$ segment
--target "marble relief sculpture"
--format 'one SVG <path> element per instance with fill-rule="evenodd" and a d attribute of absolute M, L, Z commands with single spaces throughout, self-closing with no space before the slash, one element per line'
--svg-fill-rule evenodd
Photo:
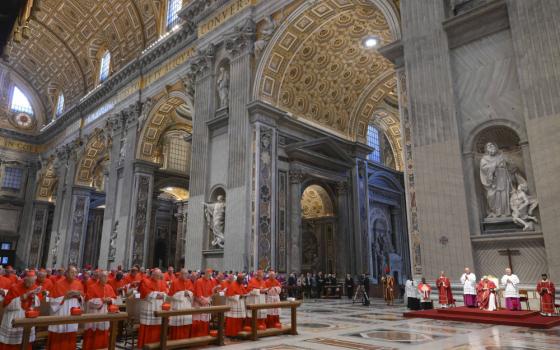
<path fill-rule="evenodd" d="M 213 235 L 213 238 L 211 244 L 212 247 L 224 248 L 224 238 L 225 216 L 225 199 L 223 195 L 219 195 L 217 198 L 217 202 L 213 203 L 203 203 L 206 217 L 207 223 Z"/>
<path fill-rule="evenodd" d="M 230 77 L 229 73 L 223 65 L 218 69 L 220 70 L 217 82 L 217 86 L 219 101 L 219 108 L 224 108 L 228 106 L 229 102 L 229 93 Z"/>
<path fill-rule="evenodd" d="M 526 183 L 519 183 L 517 190 L 514 190 L 511 195 L 510 203 L 512 211 L 512 215 L 514 223 L 518 225 L 523 226 L 523 231 L 527 231 L 535 229 L 533 223 L 538 223 L 538 219 L 534 216 L 533 217 L 533 212 L 538 205 L 538 201 L 534 198 L 527 195 L 528 188 Z"/>
<path fill-rule="evenodd" d="M 510 190 L 512 189 L 510 171 L 509 173 L 507 159 L 499 149 L 495 143 L 490 142 L 485 145 L 485 153 L 480 162 L 480 179 L 485 191 L 487 203 L 487 219 L 502 217 L 507 217 L 511 215 L 510 202 Z"/>

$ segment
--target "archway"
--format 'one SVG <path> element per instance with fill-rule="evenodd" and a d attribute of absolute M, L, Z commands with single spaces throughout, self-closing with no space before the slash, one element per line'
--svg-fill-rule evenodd
<path fill-rule="evenodd" d="M 336 219 L 335 211 L 332 198 L 327 189 L 320 184 L 311 184 L 306 187 L 301 196 L 302 228 L 302 272 L 313 272 L 336 273 L 336 249 L 335 245 Z"/>

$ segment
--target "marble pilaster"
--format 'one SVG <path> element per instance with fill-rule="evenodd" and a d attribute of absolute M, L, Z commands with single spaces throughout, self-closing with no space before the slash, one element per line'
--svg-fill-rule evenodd
<path fill-rule="evenodd" d="M 69 217 L 69 222 L 66 237 L 63 258 L 63 265 L 74 265 L 80 267 L 82 264 L 82 255 L 87 229 L 87 223 L 89 214 L 90 194 L 90 190 L 85 188 L 77 187 L 72 188 L 72 210 Z"/>
<path fill-rule="evenodd" d="M 336 184 L 337 218 L 338 219 L 337 226 L 338 226 L 335 240 L 336 250 L 336 274 L 339 276 L 345 276 L 345 274 L 351 271 L 351 263 L 350 256 L 351 249 L 349 235 L 350 237 L 350 230 L 349 215 L 350 205 L 348 195 L 349 187 L 347 182 L 339 182 Z"/>
<path fill-rule="evenodd" d="M 26 254 L 27 260 L 25 265 L 39 268 L 41 263 L 44 239 L 46 234 L 50 203 L 45 202 L 33 201 L 33 211 L 31 223 L 31 230 L 28 254 Z"/>
<path fill-rule="evenodd" d="M 32 223 L 34 218 L 34 200 L 36 191 L 37 183 L 36 179 L 38 170 L 36 164 L 30 163 L 32 164 L 27 165 L 27 173 L 28 175 L 26 189 L 24 200 L 24 205 L 21 217 L 21 223 L 19 229 L 19 238 L 16 252 L 16 256 L 23 258 L 22 264 L 26 265 L 28 264 L 29 252 L 34 228 Z"/>
<path fill-rule="evenodd" d="M 302 221 L 301 206 L 302 184 L 304 177 L 303 171 L 294 169 L 289 171 L 289 190 L 290 194 L 289 201 L 290 205 L 289 218 L 289 255 L 287 272 L 297 272 L 301 271 L 302 257 Z"/>

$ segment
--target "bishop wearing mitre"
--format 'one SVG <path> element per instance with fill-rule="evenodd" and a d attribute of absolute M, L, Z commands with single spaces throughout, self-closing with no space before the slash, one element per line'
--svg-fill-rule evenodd
<path fill-rule="evenodd" d="M 71 308 L 80 308 L 84 295 L 83 284 L 77 278 L 78 271 L 74 266 L 70 266 L 65 273 L 65 277 L 58 280 L 54 285 L 49 296 L 50 300 L 51 315 L 56 316 L 71 316 Z M 47 328 L 49 332 L 47 350 L 72 350 L 76 349 L 78 324 L 63 324 L 61 325 L 52 325 Z"/>
<path fill-rule="evenodd" d="M 162 305 L 168 292 L 167 285 L 163 278 L 163 274 L 161 270 L 157 268 L 152 270 L 150 277 L 142 280 L 139 287 L 140 296 L 143 301 L 140 308 L 140 326 L 138 336 L 138 346 L 141 350 L 145 344 L 159 341 L 161 333 L 161 318 L 154 315 L 154 311 L 158 311 L 162 310 Z"/>
<path fill-rule="evenodd" d="M 192 304 L 194 296 L 194 287 L 190 279 L 190 273 L 184 267 L 180 272 L 179 278 L 172 279 L 169 294 L 171 302 L 171 310 L 183 310 L 192 308 Z M 172 340 L 185 339 L 190 337 L 191 332 L 192 316 L 190 315 L 183 315 L 181 316 L 176 316 L 170 317 L 170 328 L 169 339 Z"/>
<path fill-rule="evenodd" d="M 28 271 L 25 276 L 23 281 L 15 284 L 10 288 L 3 302 L 4 308 L 4 312 L 0 328 L 0 350 L 15 350 L 20 349 L 23 335 L 23 328 L 13 328 L 12 321 L 19 318 L 25 318 L 25 311 L 39 306 L 39 300 L 37 295 L 42 289 L 35 284 L 36 280 L 36 276 L 34 271 Z M 35 340 L 35 331 L 33 326 L 29 339 L 30 344 Z M 31 349 L 31 344 L 28 348 Z"/>
<path fill-rule="evenodd" d="M 107 314 L 108 310 L 108 305 L 113 303 L 117 297 L 113 289 L 108 283 L 108 271 L 97 271 L 97 282 L 88 284 L 86 295 L 86 299 L 87 313 L 92 314 Z M 108 342 L 110 323 L 108 322 L 100 322 L 96 323 L 86 323 L 84 332 L 82 350 L 86 350 L 103 349 L 108 347 Z"/>

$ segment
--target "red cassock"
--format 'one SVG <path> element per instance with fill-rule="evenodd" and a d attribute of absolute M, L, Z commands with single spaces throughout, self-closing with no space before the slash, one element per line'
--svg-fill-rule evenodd
<path fill-rule="evenodd" d="M 552 282 L 547 280 L 548 281 L 540 281 L 537 285 L 537 291 L 541 297 L 541 313 L 551 314 L 555 313 L 555 287 Z"/>
<path fill-rule="evenodd" d="M 0 276 L 0 289 L 6 290 L 4 291 L 7 292 L 13 284 L 13 282 L 9 279 L 3 276 Z"/>
<path fill-rule="evenodd" d="M 139 290 L 141 298 L 145 300 L 140 311 L 140 325 L 138 339 L 138 347 L 142 349 L 145 344 L 159 341 L 161 332 L 161 318 L 155 317 L 154 315 L 154 311 L 160 311 L 163 303 L 163 299 L 158 299 L 157 295 L 167 294 L 168 291 L 166 282 L 162 280 L 156 280 L 152 278 L 145 278 L 140 284 Z"/>
<path fill-rule="evenodd" d="M 24 300 L 21 298 L 24 294 L 37 288 L 37 285 L 34 285 L 29 288 L 26 288 L 23 282 L 18 282 L 12 286 L 3 302 L 4 308 L 4 314 L 2 320 L 2 324 L 0 328 L 0 350 L 15 350 L 20 349 L 23 335 L 23 330 L 20 328 L 15 328 L 11 326 L 11 322 L 15 319 L 25 317 L 25 311 L 29 309 L 33 306 L 35 307 L 39 305 L 39 300 L 30 296 Z M 30 338 L 30 342 L 33 342 L 35 338 L 35 332 L 33 328 Z M 31 343 L 28 349 L 31 349 Z"/>
<path fill-rule="evenodd" d="M 164 281 L 169 282 L 173 282 L 176 278 L 175 274 L 173 273 L 165 272 L 164 275 Z"/>
<path fill-rule="evenodd" d="M 55 283 L 50 294 L 50 299 L 51 315 L 60 316 L 70 316 L 70 311 L 72 307 L 80 307 L 81 305 L 79 298 L 64 299 L 64 296 L 70 291 L 79 291 L 83 297 L 83 287 L 82 282 L 76 279 L 69 281 L 65 278 L 62 278 Z M 49 350 L 75 350 L 76 348 L 78 324 L 70 324 L 66 325 L 48 326 L 49 334 L 47 348 Z"/>
<path fill-rule="evenodd" d="M 436 281 L 436 285 L 438 289 L 439 293 L 439 303 L 442 305 L 446 305 L 453 304 L 456 302 L 455 301 L 452 294 L 451 285 L 449 278 L 445 277 L 439 277 Z"/>
<path fill-rule="evenodd" d="M 216 285 L 216 282 L 212 279 L 208 279 L 204 277 L 200 277 L 194 284 L 194 294 L 195 298 L 194 307 L 205 307 L 210 306 L 211 300 L 213 293 L 213 289 Z M 211 315 L 209 314 L 202 314 L 198 315 L 193 315 L 193 321 L 191 331 L 191 337 L 205 336 L 209 334 L 209 323 Z"/>
<path fill-rule="evenodd" d="M 280 302 L 280 298 L 281 286 L 280 282 L 275 278 L 268 278 L 265 283 L 265 285 L 268 290 L 266 298 L 266 303 L 273 303 Z M 275 308 L 273 309 L 267 309 L 267 315 L 266 324 L 268 328 L 273 328 L 278 323 L 280 323 L 280 309 Z"/>
<path fill-rule="evenodd" d="M 264 292 L 259 295 L 252 295 L 252 290 L 258 290 L 267 289 L 265 280 L 261 279 L 260 280 L 255 277 L 249 281 L 246 289 L 250 294 L 247 298 L 247 304 L 263 304 L 267 301 Z M 257 327 L 263 326 L 266 327 L 267 309 L 257 311 Z M 247 326 L 251 326 L 251 317 L 247 317 L 245 323 Z"/>
<path fill-rule="evenodd" d="M 494 292 L 497 287 L 496 287 L 495 283 L 490 280 L 486 281 L 488 282 L 483 281 L 479 282 L 476 288 L 477 292 L 477 300 L 479 304 L 479 307 L 483 309 L 488 309 L 489 304 L 490 300 L 490 295 Z"/>
<path fill-rule="evenodd" d="M 117 294 L 118 296 L 119 292 L 119 289 L 123 290 L 126 284 L 124 278 L 120 279 L 122 280 L 116 280 L 118 279 L 114 278 L 112 279 L 111 279 L 107 282 L 112 288 L 116 295 Z"/>
<path fill-rule="evenodd" d="M 187 309 L 192 307 L 192 297 L 194 290 L 194 286 L 190 280 L 181 278 L 175 278 L 172 282 L 169 294 L 172 298 L 172 310 L 178 310 Z M 189 315 L 170 317 L 169 335 L 169 339 L 172 340 L 185 339 L 190 337 L 192 321 L 192 316 Z M 189 294 L 188 298 L 185 294 Z"/>
<path fill-rule="evenodd" d="M 231 282 L 225 293 L 227 306 L 230 306 L 230 311 L 226 313 L 225 322 L 225 335 L 231 337 L 237 336 L 239 332 L 243 330 L 246 314 L 245 303 L 242 297 L 247 292 L 243 285 L 236 282 Z"/>
<path fill-rule="evenodd" d="M 112 287 L 108 284 L 102 284 L 99 282 L 89 284 L 86 295 L 87 309 L 87 313 L 106 314 L 107 312 L 107 304 L 103 302 L 105 298 L 115 299 L 116 297 Z M 83 338 L 82 350 L 86 350 L 103 349 L 108 347 L 109 327 L 109 322 L 99 322 L 97 323 L 89 323 L 85 325 L 85 332 Z"/>

